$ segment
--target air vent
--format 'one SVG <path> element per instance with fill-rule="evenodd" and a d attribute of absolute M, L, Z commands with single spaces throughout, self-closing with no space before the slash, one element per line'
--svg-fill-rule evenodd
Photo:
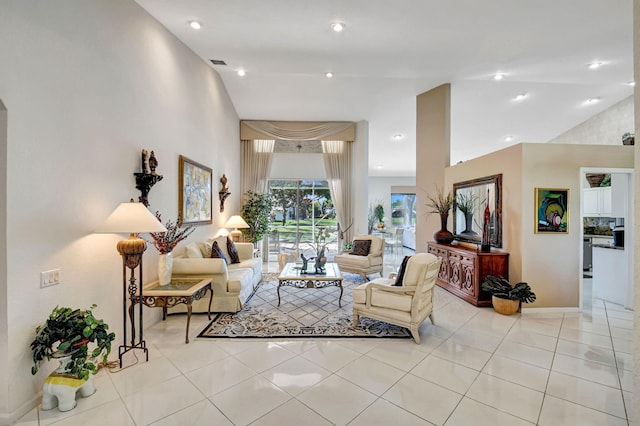
<path fill-rule="evenodd" d="M 211 59 L 212 64 L 217 65 L 227 65 L 225 61 L 223 60 L 221 60 Z"/>

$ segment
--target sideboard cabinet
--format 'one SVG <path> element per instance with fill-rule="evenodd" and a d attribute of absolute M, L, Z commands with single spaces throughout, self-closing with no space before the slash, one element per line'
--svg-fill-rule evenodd
<path fill-rule="evenodd" d="M 480 289 L 481 285 L 487 275 L 497 275 L 508 279 L 508 253 L 500 252 L 492 252 L 486 253 L 480 252 L 473 248 L 457 244 L 440 244 L 433 242 L 428 242 L 428 252 L 443 258 L 437 280 L 438 285 L 455 295 L 476 306 L 491 306 L 491 294 Z"/>

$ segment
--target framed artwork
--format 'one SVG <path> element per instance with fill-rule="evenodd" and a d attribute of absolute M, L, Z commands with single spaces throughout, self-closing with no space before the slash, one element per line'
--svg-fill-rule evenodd
<path fill-rule="evenodd" d="M 178 217 L 179 223 L 183 223 L 187 225 L 208 224 L 212 224 L 212 169 L 189 159 L 181 155 L 179 158 L 179 197 Z"/>
<path fill-rule="evenodd" d="M 535 210 L 535 233 L 545 233 L 568 234 L 569 222 L 569 189 L 535 188 L 535 202 L 534 206 Z"/>

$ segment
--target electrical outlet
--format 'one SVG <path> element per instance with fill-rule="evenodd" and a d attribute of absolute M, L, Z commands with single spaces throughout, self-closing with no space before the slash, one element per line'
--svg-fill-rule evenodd
<path fill-rule="evenodd" d="M 43 288 L 55 285 L 60 284 L 60 269 L 55 269 L 53 270 L 45 271 L 40 273 L 40 284 L 41 288 Z"/>

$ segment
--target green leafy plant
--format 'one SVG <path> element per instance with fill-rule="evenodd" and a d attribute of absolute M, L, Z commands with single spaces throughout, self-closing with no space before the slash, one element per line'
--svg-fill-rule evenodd
<path fill-rule="evenodd" d="M 454 200 L 453 195 L 451 191 L 445 193 L 443 188 L 436 187 L 436 192 L 435 196 L 428 195 L 427 198 L 430 201 L 425 205 L 431 209 L 429 213 L 443 214 L 447 214 L 451 208 Z"/>
<path fill-rule="evenodd" d="M 381 205 L 383 204 L 377 204 L 374 209 L 374 214 L 375 218 L 378 220 L 378 223 L 383 223 L 384 219 L 384 207 Z"/>
<path fill-rule="evenodd" d="M 97 305 L 93 304 L 89 309 L 82 310 L 56 306 L 45 323 L 36 328 L 36 336 L 31 345 L 33 364 L 31 371 L 34 376 L 38 371 L 42 362 L 63 355 L 70 355 L 70 359 L 66 365 L 69 374 L 82 379 L 88 378 L 90 373 L 95 374 L 98 369 L 97 360 L 107 363 L 107 358 L 111 350 L 111 343 L 115 338 L 115 334 L 108 331 L 109 327 L 103 320 L 95 318 L 92 311 Z M 89 342 L 95 344 L 95 348 L 90 353 L 88 347 Z"/>
<path fill-rule="evenodd" d="M 523 303 L 530 303 L 536 300 L 536 296 L 529 285 L 523 281 L 513 286 L 504 278 L 499 276 L 489 275 L 488 274 L 482 284 L 482 289 L 499 298 L 511 300 L 518 300 Z"/>
<path fill-rule="evenodd" d="M 273 201 L 271 195 L 267 194 L 260 194 L 249 190 L 245 195 L 245 202 L 242 208 L 241 215 L 250 227 L 241 230 L 247 240 L 256 243 L 262 239 L 269 231 Z"/>

